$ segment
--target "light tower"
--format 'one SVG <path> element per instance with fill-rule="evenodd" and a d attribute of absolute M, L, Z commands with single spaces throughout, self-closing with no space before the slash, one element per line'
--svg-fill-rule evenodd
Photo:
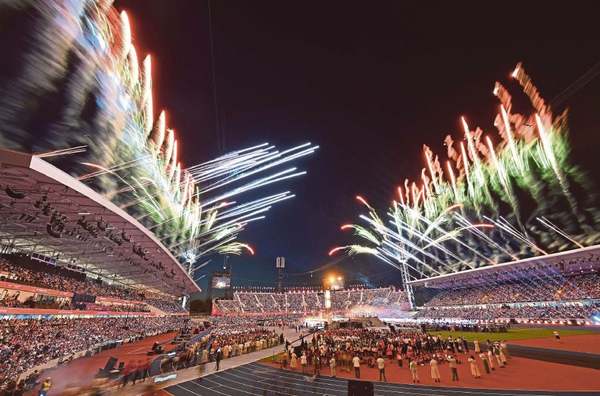
<path fill-rule="evenodd" d="M 411 310 L 415 310 L 416 308 L 414 297 L 414 293 L 412 285 L 408 283 L 410 279 L 409 278 L 409 274 L 406 262 L 403 262 L 402 265 L 402 270 L 401 270 L 403 286 L 404 286 L 404 290 L 407 296 L 408 302 Z"/>
<path fill-rule="evenodd" d="M 410 280 L 410 276 L 408 267 L 407 262 L 408 258 L 403 255 L 399 254 L 396 257 L 397 261 L 400 265 L 400 269 L 402 280 L 403 288 L 407 296 L 408 302 L 411 310 L 415 310 L 416 308 L 414 297 L 414 291 L 412 285 L 408 283 Z"/>
<path fill-rule="evenodd" d="M 276 260 L 276 268 L 278 272 L 278 284 L 277 291 L 280 292 L 282 291 L 283 269 L 284 271 L 285 265 L 285 257 L 277 257 Z"/>

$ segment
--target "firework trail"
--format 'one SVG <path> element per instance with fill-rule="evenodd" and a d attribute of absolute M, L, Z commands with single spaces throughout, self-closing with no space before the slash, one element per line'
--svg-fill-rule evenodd
<path fill-rule="evenodd" d="M 569 161 L 566 112 L 555 117 L 520 63 L 511 74 L 530 100 L 533 112 L 527 115 L 514 112 L 510 93 L 501 83 L 496 83 L 493 92 L 501 103 L 494 124 L 500 136 L 499 142 L 494 146 L 493 139 L 479 128 L 472 130 L 463 116 L 460 121 L 464 139 L 456 141 L 449 135 L 444 140 L 448 159 L 443 170 L 439 158 L 428 146 L 424 146 L 425 166 L 417 183 L 407 180 L 397 189 L 399 202 L 395 201 L 387 211 L 390 220 L 384 223 L 373 207 L 362 197 L 356 198 L 369 212 L 358 217 L 365 225 L 354 224 L 344 225 L 342 230 L 351 230 L 365 244 L 353 244 L 332 249 L 330 255 L 343 251 L 349 254 L 371 254 L 392 266 L 408 273 L 411 280 L 538 255 L 580 247 L 600 242 L 597 218 L 599 214 L 581 171 Z M 571 190 L 573 186 L 584 190 L 583 202 L 577 202 Z"/>
<path fill-rule="evenodd" d="M 281 150 L 267 143 L 231 152 L 212 160 L 186 168 L 179 160 L 177 135 L 169 126 L 168 112 L 155 110 L 152 86 L 152 58 L 138 58 L 127 12 L 117 12 L 110 0 L 25 0 L 3 3 L 0 7 L 33 26 L 28 35 L 28 43 L 15 54 L 22 62 L 22 72 L 8 81 L 0 81 L 3 94 L 0 100 L 0 142 L 3 146 L 41 154 L 106 196 L 153 231 L 172 252 L 193 269 L 193 263 L 205 255 L 254 253 L 252 247 L 238 240 L 239 234 L 251 223 L 263 219 L 272 206 L 295 197 L 288 191 L 269 195 L 250 201 L 242 201 L 245 193 L 306 174 L 290 164 L 314 153 L 319 147 L 308 143 Z"/>

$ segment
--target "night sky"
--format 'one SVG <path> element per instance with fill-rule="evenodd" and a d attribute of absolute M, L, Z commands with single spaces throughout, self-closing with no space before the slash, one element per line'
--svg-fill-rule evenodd
<path fill-rule="evenodd" d="M 216 80 L 221 134 L 216 133 L 211 70 L 207 4 L 205 0 L 116 0 L 116 8 L 129 11 L 138 53 L 152 53 L 156 106 L 168 109 L 168 123 L 173 126 L 183 143 L 183 163 L 190 165 L 211 159 L 221 153 L 218 135 L 223 137 L 226 151 L 266 142 L 285 147 L 309 141 L 322 146 L 316 155 L 297 164 L 308 171 L 307 176 L 259 191 L 263 195 L 292 189 L 298 197 L 274 208 L 265 222 L 253 224 L 241 237 L 256 248 L 257 256 L 232 258 L 235 284 L 266 285 L 273 282 L 275 256 L 286 256 L 290 273 L 306 272 L 328 263 L 327 251 L 333 246 L 350 242 L 350 235 L 339 232 L 339 226 L 354 219 L 360 209 L 353 197 L 360 193 L 381 210 L 390 203 L 396 186 L 406 177 L 414 179 L 420 175 L 423 142 L 444 155 L 443 138 L 448 132 L 459 138 L 459 115 L 465 115 L 472 126 L 478 125 L 496 137 L 491 125 L 498 105 L 491 92 L 496 79 L 502 82 L 516 95 L 518 87 L 507 78 L 516 63 L 521 60 L 546 99 L 553 99 L 600 60 L 600 37 L 594 11 L 578 7 L 576 14 L 562 8 L 544 10 L 491 2 L 487 8 L 457 8 L 454 1 L 441 6 L 403 5 L 396 1 L 361 2 L 323 1 L 212 1 Z M 571 134 L 574 150 L 573 158 L 597 180 L 596 150 L 600 141 L 600 77 L 568 96 L 558 107 L 570 107 Z M 342 260 L 337 266 L 349 278 L 385 285 L 398 280 L 397 274 L 385 265 L 360 257 Z M 207 270 L 218 270 L 220 257 Z M 289 276 L 290 284 L 306 278 Z"/>

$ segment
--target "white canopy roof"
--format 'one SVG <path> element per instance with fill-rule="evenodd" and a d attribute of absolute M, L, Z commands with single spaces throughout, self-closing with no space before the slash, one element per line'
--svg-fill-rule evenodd
<path fill-rule="evenodd" d="M 586 272 L 600 270 L 600 244 L 588 247 L 582 248 L 546 255 L 533 257 L 516 261 L 493 265 L 447 274 L 416 280 L 408 283 L 414 286 L 422 286 L 438 288 L 458 287 L 471 284 L 482 284 L 493 281 L 514 280 L 524 276 L 529 276 L 534 270 L 550 275 L 560 273 Z"/>
<path fill-rule="evenodd" d="M 58 258 L 59 263 L 71 263 L 83 268 L 88 272 L 133 287 L 151 289 L 176 296 L 196 292 L 200 290 L 184 268 L 155 235 L 135 219 L 106 198 L 78 180 L 35 155 L 0 149 L 0 239 L 2 244 L 26 252 L 36 253 Z"/>

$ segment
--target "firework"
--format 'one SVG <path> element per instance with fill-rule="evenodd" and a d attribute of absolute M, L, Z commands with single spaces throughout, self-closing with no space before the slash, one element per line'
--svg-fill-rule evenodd
<path fill-rule="evenodd" d="M 245 193 L 306 174 L 293 166 L 284 166 L 312 154 L 319 148 L 309 142 L 280 151 L 267 143 L 231 152 L 209 161 L 186 168 L 179 159 L 177 134 L 168 126 L 169 116 L 164 110 L 156 111 L 152 80 L 152 60 L 150 55 L 145 56 L 140 66 L 128 14 L 115 10 L 110 1 L 99 0 L 79 1 L 38 1 L 33 2 L 36 31 L 31 36 L 31 45 L 25 49 L 24 72 L 4 92 L 0 104 L 0 120 L 5 126 L 2 136 L 2 144 L 9 147 L 41 153 L 44 158 L 82 158 L 73 156 L 86 149 L 85 159 L 68 162 L 63 168 L 107 197 L 135 217 L 158 236 L 160 240 L 194 272 L 193 263 L 205 255 L 255 253 L 251 246 L 238 240 L 238 236 L 250 223 L 264 219 L 266 213 L 275 205 L 295 197 L 289 191 L 268 195 L 252 201 L 243 202 Z M 25 126 L 40 115 L 41 104 L 53 100 L 65 104 L 54 119 L 48 122 L 47 128 L 50 132 L 44 137 L 35 136 Z M 89 108 L 90 103 L 95 105 L 92 112 Z M 25 108 L 22 103 L 32 104 Z"/>
<path fill-rule="evenodd" d="M 587 189 L 580 171 L 568 159 L 566 113 L 554 116 L 520 63 L 512 74 L 530 99 L 533 110 L 530 115 L 513 113 L 511 96 L 501 83 L 496 83 L 493 93 L 501 102 L 494 124 L 500 135 L 499 143 L 494 145 L 491 137 L 477 127 L 473 132 L 464 116 L 459 120 L 465 138 L 457 143 L 450 135 L 445 138 L 447 149 L 446 173 L 442 171 L 438 158 L 429 147 L 424 146 L 425 167 L 418 182 L 407 180 L 397 189 L 400 202 L 395 201 L 387 211 L 388 219 L 384 222 L 363 197 L 356 197 L 369 213 L 358 216 L 364 225 L 348 224 L 343 226 L 342 230 L 351 230 L 364 244 L 354 244 L 331 249 L 330 256 L 344 250 L 349 254 L 369 254 L 402 271 L 408 280 L 464 270 L 557 251 L 580 247 L 600 241 L 600 233 L 592 220 L 598 218 L 598 212 L 591 199 L 583 205 L 575 200 L 571 191 L 572 186 L 579 184 L 578 188 Z M 585 198 L 594 196 L 588 191 Z"/>

